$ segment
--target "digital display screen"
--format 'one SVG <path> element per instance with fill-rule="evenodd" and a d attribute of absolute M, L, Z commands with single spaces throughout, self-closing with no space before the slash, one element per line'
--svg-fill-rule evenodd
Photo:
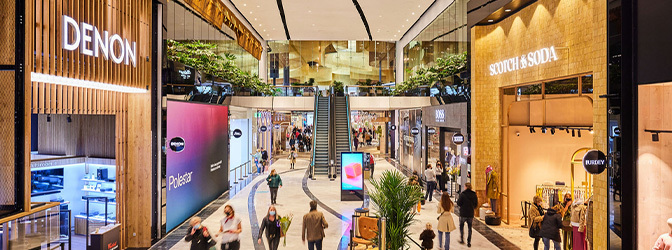
<path fill-rule="evenodd" d="M 229 185 L 228 176 L 228 107 L 219 105 L 203 104 L 174 101 L 167 101 L 166 140 L 166 188 L 167 193 L 166 202 L 166 231 L 169 231 L 179 225 L 206 205 L 227 190 Z"/>
<path fill-rule="evenodd" d="M 364 177 L 363 168 L 363 153 L 359 152 L 342 152 L 341 155 L 341 190 L 363 190 L 363 175 Z"/>

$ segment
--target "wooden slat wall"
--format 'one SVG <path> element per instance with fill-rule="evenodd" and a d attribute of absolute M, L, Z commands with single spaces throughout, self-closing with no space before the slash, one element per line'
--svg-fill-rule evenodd
<path fill-rule="evenodd" d="M 101 158 L 115 158 L 115 115 L 75 115 L 71 116 L 72 122 L 68 123 L 66 119 L 68 115 L 51 115 L 51 122 L 46 122 L 46 115 L 38 115 L 38 154 L 66 155 L 87 156 Z"/>
<path fill-rule="evenodd" d="M 28 0 L 26 12 L 30 13 L 26 28 L 30 33 L 26 35 L 27 41 L 32 43 L 27 45 L 26 64 L 28 71 L 66 77 L 147 89 L 151 82 L 151 58 L 152 0 Z M 27 118 L 31 114 L 78 114 L 115 115 L 114 135 L 118 182 L 118 198 L 117 221 L 122 224 L 122 248 L 145 248 L 151 246 L 151 181 L 146 181 L 151 174 L 151 94 L 130 94 L 34 82 L 27 89 Z M 62 29 L 62 15 L 67 15 L 79 22 L 86 22 L 98 28 L 100 32 L 107 31 L 112 35 L 119 34 L 122 38 L 136 43 L 136 66 L 115 63 L 111 60 L 105 60 L 102 54 L 98 57 L 85 56 L 76 51 L 63 50 L 61 45 Z M 30 141 L 30 127 L 25 137 Z"/>

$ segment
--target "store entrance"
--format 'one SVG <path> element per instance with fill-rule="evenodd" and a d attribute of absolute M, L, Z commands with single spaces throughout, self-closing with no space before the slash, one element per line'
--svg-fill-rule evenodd
<path fill-rule="evenodd" d="M 452 195 L 458 194 L 462 189 L 470 170 L 467 164 L 466 155 L 462 154 L 463 146 L 453 143 L 453 136 L 460 133 L 460 128 L 436 127 L 429 126 L 425 129 L 427 141 L 426 160 L 425 165 L 430 164 L 434 167 L 439 163 L 444 169 L 444 173 L 441 178 L 439 186 L 442 190 L 447 191 Z"/>
<path fill-rule="evenodd" d="M 31 202 L 60 202 L 60 234 L 63 241 L 70 237 L 72 244 L 72 249 L 86 249 L 87 235 L 106 225 L 112 225 L 116 223 L 117 218 L 117 187 L 115 151 L 115 115 L 59 115 L 33 115 L 31 155 Z"/>

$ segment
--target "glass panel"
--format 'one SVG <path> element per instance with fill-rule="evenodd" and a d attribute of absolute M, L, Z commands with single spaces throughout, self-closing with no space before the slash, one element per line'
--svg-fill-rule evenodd
<path fill-rule="evenodd" d="M 565 79 L 555 81 L 547 82 L 545 84 L 545 94 L 549 97 L 561 97 L 570 95 L 574 95 L 578 94 L 578 78 L 571 78 Z"/>
<path fill-rule="evenodd" d="M 581 76 L 582 86 L 582 93 L 585 94 L 592 94 L 593 92 L 593 76 L 591 75 Z"/>
<path fill-rule="evenodd" d="M 538 100 L 542 99 L 541 90 L 542 90 L 541 86 L 543 85 L 539 84 L 532 84 L 534 85 L 529 85 L 525 86 L 517 87 L 516 91 L 518 96 L 517 101 L 521 101 Z"/>

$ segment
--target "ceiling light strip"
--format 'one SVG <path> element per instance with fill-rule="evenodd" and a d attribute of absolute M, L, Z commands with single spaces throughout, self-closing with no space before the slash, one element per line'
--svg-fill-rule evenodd
<path fill-rule="evenodd" d="M 282 0 L 276 0 L 278 8 L 279 13 L 282 21 L 286 36 L 287 40 L 290 40 L 290 35 L 288 29 L 283 5 Z"/>
<path fill-rule="evenodd" d="M 104 90 L 126 93 L 145 93 L 148 91 L 146 89 L 123 86 L 106 83 L 84 80 L 51 75 L 33 72 L 31 72 L 31 82 L 41 82 L 69 86 L 86 88 Z"/>

